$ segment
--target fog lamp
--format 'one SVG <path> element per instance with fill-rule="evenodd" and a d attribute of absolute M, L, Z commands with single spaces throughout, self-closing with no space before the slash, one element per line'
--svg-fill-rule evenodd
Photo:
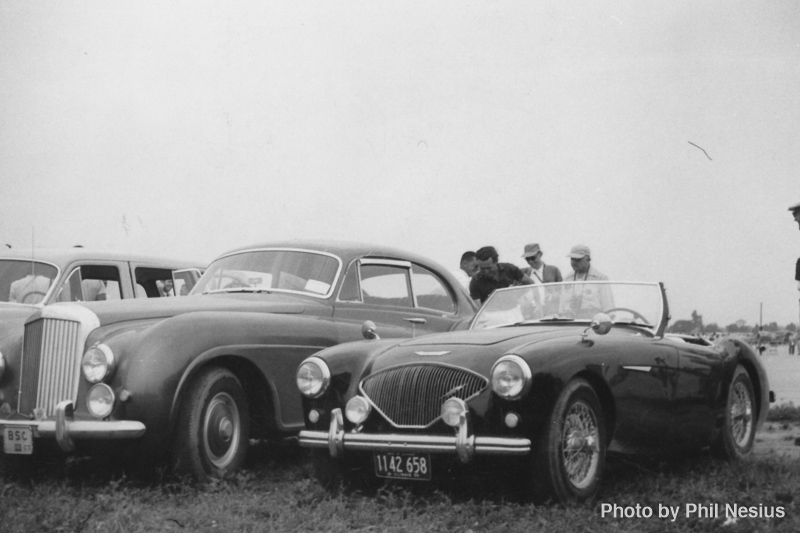
<path fill-rule="evenodd" d="M 367 401 L 361 396 L 355 396 L 347 402 L 345 409 L 345 417 L 351 422 L 358 425 L 364 422 L 368 417 L 371 411 L 371 407 Z"/>
<path fill-rule="evenodd" d="M 111 388 L 105 384 L 96 384 L 89 390 L 86 401 L 87 408 L 92 415 L 98 419 L 102 419 L 110 415 L 114 406 L 115 397 Z"/>
<path fill-rule="evenodd" d="M 512 412 L 505 415 L 505 424 L 510 428 L 515 428 L 519 424 L 520 418 L 517 414 Z"/>
<path fill-rule="evenodd" d="M 311 423 L 316 423 L 318 422 L 320 418 L 320 414 L 319 412 L 315 410 L 311 410 L 308 415 L 308 418 Z"/>
<path fill-rule="evenodd" d="M 468 410 L 466 404 L 463 400 L 454 397 L 445 401 L 441 409 L 441 416 L 446 425 L 453 427 L 457 427 L 465 420 Z"/>
<path fill-rule="evenodd" d="M 113 375 L 115 367 L 115 358 L 111 349 L 106 344 L 96 344 L 87 350 L 84 355 L 81 364 L 84 376 L 89 383 L 99 383 L 109 378 Z"/>

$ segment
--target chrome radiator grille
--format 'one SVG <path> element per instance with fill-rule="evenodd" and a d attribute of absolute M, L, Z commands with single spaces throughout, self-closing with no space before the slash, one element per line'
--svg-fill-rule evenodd
<path fill-rule="evenodd" d="M 391 423 L 397 427 L 408 428 L 425 428 L 437 421 L 441 413 L 441 407 L 445 400 L 456 397 L 466 401 L 480 392 L 488 385 L 488 380 L 480 375 L 461 368 L 436 364 L 413 364 L 387 368 L 365 378 L 360 385 L 361 391 L 384 416 Z"/>
<path fill-rule="evenodd" d="M 81 359 L 81 347 L 79 341 L 80 323 L 67 320 L 42 318 L 26 325 L 24 336 L 18 413 L 30 417 L 36 408 L 42 408 L 48 417 L 54 414 L 57 403 L 63 400 L 76 401 Z"/>

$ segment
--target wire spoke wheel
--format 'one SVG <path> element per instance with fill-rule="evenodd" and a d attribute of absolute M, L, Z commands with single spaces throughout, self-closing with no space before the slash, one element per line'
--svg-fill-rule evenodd
<path fill-rule="evenodd" d="M 729 386 L 723 426 L 718 437 L 712 446 L 714 453 L 724 459 L 729 460 L 738 460 L 749 454 L 753 447 L 758 419 L 757 413 L 758 407 L 752 381 L 746 370 L 740 365 L 735 370 Z"/>
<path fill-rule="evenodd" d="M 607 440 L 603 408 L 593 387 L 585 379 L 577 378 L 566 384 L 557 400 L 545 431 L 541 435 L 533 461 L 533 473 L 531 488 L 534 500 L 554 500 L 560 503 L 582 502 L 594 497 L 597 492 L 604 468 Z"/>
<path fill-rule="evenodd" d="M 562 457 L 564 468 L 570 481 L 575 487 L 580 489 L 585 488 L 589 485 L 597 474 L 599 463 L 599 441 L 600 437 L 597 421 L 591 409 L 584 402 L 576 402 L 570 409 L 565 420 L 562 436 Z"/>
<path fill-rule="evenodd" d="M 745 446 L 753 430 L 753 407 L 751 395 L 745 386 L 741 381 L 736 381 L 733 386 L 732 395 L 732 399 L 729 412 L 731 428 L 731 434 L 736 445 L 740 447 Z"/>

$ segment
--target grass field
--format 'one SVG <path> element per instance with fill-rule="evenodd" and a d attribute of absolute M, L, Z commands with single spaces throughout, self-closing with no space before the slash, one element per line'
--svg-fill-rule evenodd
<path fill-rule="evenodd" d="M 754 455 L 739 464 L 728 464 L 704 455 L 679 460 L 634 462 L 611 458 L 599 497 L 591 503 L 569 508 L 553 505 L 537 506 L 525 502 L 501 479 L 491 485 L 454 482 L 445 486 L 423 484 L 383 487 L 375 494 L 330 495 L 312 479 L 304 452 L 294 446 L 275 446 L 259 443 L 252 447 L 247 469 L 233 480 L 204 486 L 176 482 L 156 470 L 147 473 L 127 471 L 120 465 L 93 460 L 74 460 L 34 465 L 23 473 L 0 479 L 0 532 L 140 532 L 161 531 L 254 532 L 269 531 L 372 532 L 437 531 L 448 532 L 531 531 L 607 532 L 800 531 L 800 407 L 787 403 L 800 388 L 800 358 L 774 352 L 763 357 L 772 384 L 783 404 L 771 408 L 769 421 L 757 435 Z"/>
<path fill-rule="evenodd" d="M 86 532 L 219 531 L 232 532 L 293 531 L 367 532 L 440 531 L 454 532 L 609 531 L 731 531 L 800 531 L 800 461 L 771 444 L 800 436 L 800 416 L 796 407 L 781 414 L 782 420 L 770 422 L 759 435 L 758 452 L 746 461 L 732 465 L 704 455 L 667 462 L 659 461 L 634 462 L 612 459 L 599 496 L 595 502 L 570 508 L 553 505 L 535 506 L 520 499 L 500 481 L 492 487 L 456 483 L 446 487 L 425 484 L 383 487 L 375 494 L 330 495 L 311 478 L 304 453 L 295 447 L 254 445 L 247 470 L 233 480 L 204 486 L 180 483 L 161 477 L 157 471 L 132 475 L 113 465 L 88 460 L 36 465 L 27 473 L 0 481 L 0 532 Z M 732 518 L 731 512 L 743 512 L 747 516 Z M 671 514 L 659 519 L 658 512 Z"/>

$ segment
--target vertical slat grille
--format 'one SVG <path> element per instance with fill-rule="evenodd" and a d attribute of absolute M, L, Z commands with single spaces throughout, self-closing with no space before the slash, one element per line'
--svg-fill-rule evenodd
<path fill-rule="evenodd" d="M 361 391 L 386 418 L 389 422 L 398 427 L 411 428 L 425 428 L 434 423 L 440 416 L 441 407 L 445 400 L 456 397 L 466 401 L 480 392 L 488 385 L 488 380 L 482 376 L 460 368 L 435 364 L 417 364 L 394 367 L 380 371 L 365 378 L 361 384 Z"/>
<path fill-rule="evenodd" d="M 26 416 L 31 416 L 35 408 L 42 408 L 47 416 L 53 416 L 57 403 L 63 400 L 76 401 L 81 356 L 79 342 L 80 323 L 61 319 L 40 319 L 26 325 L 23 347 L 21 379 L 18 412 Z"/>

